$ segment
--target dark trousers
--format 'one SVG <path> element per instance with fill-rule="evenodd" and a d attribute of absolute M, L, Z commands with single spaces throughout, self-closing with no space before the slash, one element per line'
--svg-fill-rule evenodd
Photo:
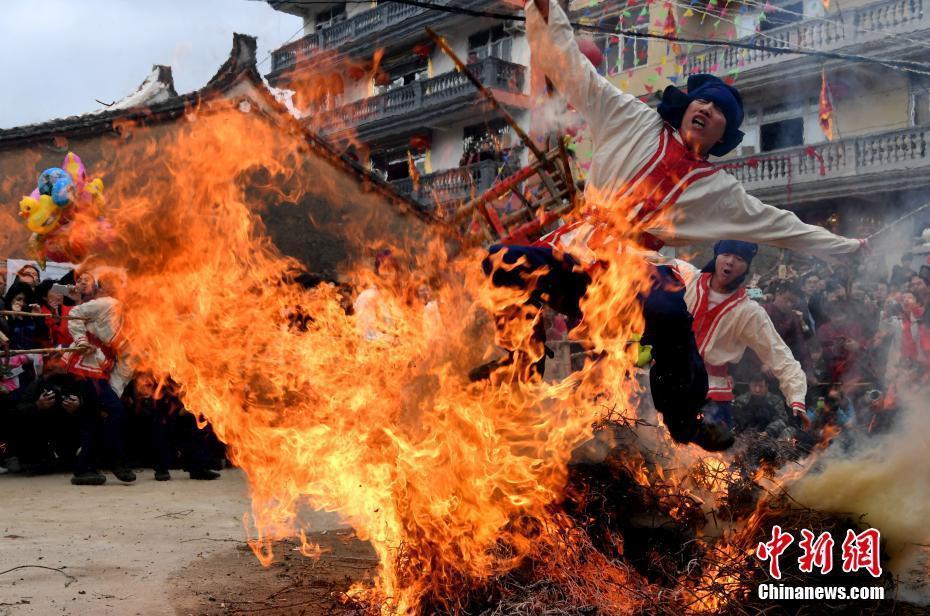
<path fill-rule="evenodd" d="M 86 379 L 85 386 L 84 404 L 80 412 L 89 414 L 88 418 L 80 422 L 79 433 L 80 446 L 75 465 L 75 474 L 97 470 L 103 455 L 107 458 L 113 468 L 118 468 L 126 465 L 125 446 L 126 411 L 122 402 L 106 380 L 96 379 Z"/>
<path fill-rule="evenodd" d="M 706 371 L 692 332 L 692 319 L 684 300 L 684 287 L 667 266 L 658 266 L 651 269 L 652 286 L 637 298 L 642 304 L 645 322 L 642 344 L 651 345 L 654 363 L 650 372 L 650 380 L 654 405 L 663 418 L 673 438 L 681 442 L 689 442 L 697 429 L 699 416 L 706 399 L 708 385 Z M 578 267 L 578 263 L 569 255 L 556 255 L 552 249 L 543 247 L 494 245 L 481 265 L 493 285 L 525 289 L 531 288 L 529 302 L 537 306 L 547 306 L 569 317 L 572 326 L 581 319 L 580 301 L 592 279 Z"/>
<path fill-rule="evenodd" d="M 153 468 L 157 471 L 168 471 L 176 466 L 177 456 L 180 451 L 183 468 L 190 472 L 202 471 L 207 468 L 208 432 L 197 428 L 195 416 L 184 411 L 180 402 L 173 399 L 148 400 L 151 404 L 148 410 L 151 414 L 151 419 L 153 458 Z"/>

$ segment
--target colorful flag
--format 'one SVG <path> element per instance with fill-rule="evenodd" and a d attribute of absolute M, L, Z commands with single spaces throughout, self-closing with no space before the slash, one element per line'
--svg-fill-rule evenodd
<path fill-rule="evenodd" d="M 675 37 L 677 28 L 673 9 L 670 2 L 665 2 L 665 8 L 667 9 L 667 13 L 663 29 L 663 35 L 670 37 Z M 677 44 L 673 43 L 670 46 L 672 53 L 679 56 L 681 52 L 680 48 Z"/>
<path fill-rule="evenodd" d="M 828 141 L 833 141 L 834 131 L 833 106 L 831 93 L 824 69 L 822 69 L 822 82 L 819 101 L 819 123 L 824 135 Z"/>

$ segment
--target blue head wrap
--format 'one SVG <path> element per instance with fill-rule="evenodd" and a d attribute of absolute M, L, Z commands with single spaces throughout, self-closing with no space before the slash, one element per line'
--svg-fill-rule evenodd
<path fill-rule="evenodd" d="M 706 100 L 715 103 L 726 119 L 726 128 L 720 143 L 715 144 L 708 152 L 713 156 L 724 156 L 740 144 L 744 135 L 739 129 L 744 117 L 743 104 L 738 90 L 728 85 L 716 76 L 708 74 L 697 74 L 688 78 L 686 93 L 673 86 L 669 86 L 663 91 L 662 100 L 658 106 L 657 110 L 664 120 L 674 127 L 680 130 L 686 109 L 694 100 Z"/>
<path fill-rule="evenodd" d="M 714 246 L 714 256 L 701 271 L 712 273 L 715 271 L 715 266 L 717 257 L 722 254 L 733 254 L 738 256 L 747 262 L 747 269 L 743 276 L 733 282 L 732 287 L 734 289 L 740 286 L 744 281 L 749 272 L 749 268 L 754 257 L 758 251 L 758 245 L 753 243 L 736 240 L 720 240 Z"/>

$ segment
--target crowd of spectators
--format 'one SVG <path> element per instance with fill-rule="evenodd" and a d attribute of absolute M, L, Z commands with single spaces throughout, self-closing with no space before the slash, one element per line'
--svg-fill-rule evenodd
<path fill-rule="evenodd" d="M 147 375 L 135 375 L 126 388 L 115 388 L 101 375 L 88 374 L 75 359 L 90 352 L 109 351 L 99 340 L 94 340 L 85 320 L 70 315 L 80 305 L 84 311 L 108 295 L 108 288 L 91 273 L 70 271 L 58 279 L 42 279 L 42 272 L 35 264 L 26 264 L 14 272 L 0 271 L 4 292 L 0 306 L 0 431 L 0 474 L 15 473 L 71 472 L 74 485 L 102 485 L 107 478 L 100 470 L 110 469 L 119 481 L 131 482 L 137 479 L 133 468 L 153 467 L 156 481 L 170 480 L 170 469 L 184 468 L 192 479 L 216 479 L 225 461 L 225 452 L 209 428 L 198 430 L 194 416 L 183 407 L 175 383 L 157 383 Z M 50 349 L 79 349 L 71 352 L 55 352 Z M 98 345 L 84 343 L 85 337 Z"/>
<path fill-rule="evenodd" d="M 841 435 L 874 434 L 886 431 L 893 423 L 905 396 L 918 393 L 929 384 L 930 368 L 930 265 L 914 268 L 915 255 L 905 254 L 889 273 L 873 265 L 853 272 L 844 265 L 832 267 L 825 264 L 798 272 L 782 265 L 771 279 L 758 281 L 748 289 L 749 295 L 764 306 L 775 327 L 804 370 L 808 380 L 807 423 L 789 415 L 773 376 L 749 353 L 733 372 L 739 391 L 733 411 L 736 432 L 765 433 L 776 438 L 788 434 L 807 449 Z"/>

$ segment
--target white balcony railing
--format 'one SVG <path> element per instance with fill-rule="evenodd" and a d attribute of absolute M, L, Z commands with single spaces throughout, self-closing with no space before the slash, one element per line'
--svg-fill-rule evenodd
<path fill-rule="evenodd" d="M 323 113 L 310 119 L 310 125 L 323 134 L 337 133 L 351 127 L 358 127 L 394 118 L 443 109 L 454 101 L 476 96 L 475 86 L 460 72 L 453 70 L 422 81 L 417 81 L 376 96 L 368 97 Z M 493 57 L 488 57 L 468 66 L 486 87 L 516 93 L 523 92 L 525 67 Z"/>
<path fill-rule="evenodd" d="M 830 180 L 849 178 L 850 182 L 878 174 L 889 179 L 894 174 L 912 175 L 916 170 L 930 171 L 930 127 L 916 127 L 881 133 L 848 138 L 812 146 L 802 146 L 723 161 L 721 165 L 739 180 L 749 192 L 786 188 L 796 191 L 802 190 L 804 185 L 825 179 Z"/>
<path fill-rule="evenodd" d="M 823 19 L 814 18 L 777 28 L 741 40 L 770 49 L 745 49 L 714 47 L 703 50 L 695 50 L 679 60 L 685 67 L 686 76 L 699 73 L 724 74 L 736 69 L 743 73 L 788 59 L 797 58 L 796 54 L 785 53 L 771 50 L 794 48 L 809 49 L 821 51 L 835 51 L 861 44 L 876 42 L 900 43 L 901 39 L 895 41 L 894 35 L 914 34 L 930 29 L 930 18 L 923 12 L 924 0 L 884 0 L 843 12 L 841 16 L 831 15 Z M 921 40 L 915 44 L 924 45 Z"/>

